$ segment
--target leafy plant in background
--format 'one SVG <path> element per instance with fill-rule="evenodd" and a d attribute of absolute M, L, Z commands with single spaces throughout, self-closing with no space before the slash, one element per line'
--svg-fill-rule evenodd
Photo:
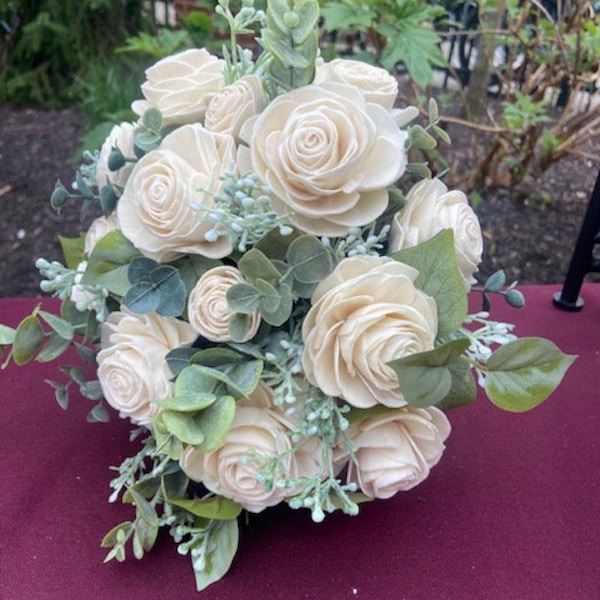
<path fill-rule="evenodd" d="M 460 91 L 460 101 L 465 111 L 465 118 L 444 117 L 445 122 L 452 122 L 472 130 L 470 171 L 462 174 L 462 183 L 466 188 L 482 190 L 488 187 L 500 186 L 511 187 L 516 195 L 528 195 L 536 189 L 539 176 L 554 163 L 571 154 L 600 161 L 600 156 L 587 153 L 584 144 L 600 136 L 600 104 L 597 100 L 598 72 L 600 65 L 600 23 L 590 3 L 585 0 L 568 0 L 552 9 L 551 4 L 533 0 L 485 0 L 480 3 L 481 30 L 461 33 L 477 37 L 477 48 L 493 48 L 505 55 L 499 64 L 490 52 L 485 53 L 485 68 L 475 68 L 466 89 Z M 485 104 L 481 90 L 487 90 L 491 75 L 499 83 L 500 114 L 493 114 Z M 484 109 L 480 114 L 474 109 L 479 103 Z M 492 23 L 500 24 L 498 28 L 486 29 Z M 475 64 L 482 62 L 479 54 Z"/>
<path fill-rule="evenodd" d="M 52 108 L 73 101 L 79 90 L 78 77 L 83 77 L 90 63 L 103 62 L 111 56 L 114 48 L 122 43 L 129 35 L 142 31 L 151 31 L 153 27 L 153 16 L 150 11 L 151 5 L 141 0 L 0 0 L 0 17 L 4 25 L 1 31 L 3 51 L 0 57 L 0 102 L 10 102 L 22 104 L 35 104 Z"/>
<path fill-rule="evenodd" d="M 366 47 L 359 57 L 382 66 L 390 71 L 394 70 L 398 63 L 403 63 L 411 77 L 421 88 L 427 87 L 432 81 L 434 67 L 445 67 L 446 61 L 440 49 L 441 40 L 433 28 L 433 22 L 446 15 L 445 9 L 438 5 L 417 0 L 330 0 L 322 3 L 323 27 L 327 33 L 337 32 L 340 36 L 346 33 L 364 32 L 366 37 Z"/>

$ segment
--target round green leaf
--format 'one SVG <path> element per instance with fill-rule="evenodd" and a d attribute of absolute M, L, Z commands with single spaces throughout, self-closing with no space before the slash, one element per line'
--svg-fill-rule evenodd
<path fill-rule="evenodd" d="M 485 381 L 485 389 L 490 401 L 500 408 L 512 412 L 524 412 L 533 408 L 545 400 L 558 386 L 567 370 L 576 357 L 564 354 L 550 341 L 542 338 L 521 338 L 498 348 L 487 361 L 487 375 Z"/>
<path fill-rule="evenodd" d="M 15 363 L 20 366 L 24 365 L 32 359 L 45 339 L 44 333 L 40 323 L 36 316 L 30 315 L 23 320 L 16 329 L 12 351 L 12 356 Z"/>

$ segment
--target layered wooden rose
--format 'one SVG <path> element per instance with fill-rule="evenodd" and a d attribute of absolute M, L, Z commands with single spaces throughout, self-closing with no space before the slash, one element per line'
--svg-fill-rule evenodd
<path fill-rule="evenodd" d="M 303 365 L 307 379 L 328 395 L 342 398 L 354 407 L 367 408 L 380 404 L 390 407 L 400 407 L 406 404 L 395 371 L 386 363 L 405 356 L 433 349 L 438 323 L 435 301 L 413 284 L 419 272 L 409 266 L 385 257 L 363 256 L 343 259 L 333 272 L 317 286 L 311 300 L 313 305 L 304 320 L 302 330 L 305 347 L 303 357 Z"/>
<path fill-rule="evenodd" d="M 166 361 L 166 355 L 172 350 L 181 346 L 190 346 L 198 335 L 188 323 L 171 317 L 163 317 L 153 312 L 141 315 L 123 311 L 116 311 L 111 313 L 102 326 L 101 335 L 101 349 L 97 356 L 98 368 L 98 375 L 104 396 L 109 404 L 118 411 L 122 418 L 128 417 L 134 424 L 149 425 L 160 409 L 153 402 L 169 397 L 173 390 L 172 375 Z"/>
<path fill-rule="evenodd" d="M 289 215 L 289 220 L 302 231 L 316 235 L 345 236 L 350 227 L 366 225 L 379 217 L 388 205 L 388 187 L 402 175 L 406 166 L 405 133 L 399 129 L 390 112 L 378 104 L 367 102 L 363 94 L 354 86 L 331 83 L 300 88 L 278 96 L 252 123 L 248 122 L 242 132 L 242 138 L 249 139 L 252 167 L 272 191 L 273 209 L 283 215 Z"/>
<path fill-rule="evenodd" d="M 224 86 L 223 70 L 226 63 L 204 49 L 193 48 L 162 59 L 146 70 L 146 80 L 141 87 L 145 100 L 135 101 L 132 106 L 133 111 L 140 116 L 149 108 L 157 108 L 161 113 L 164 124 L 182 124 L 202 121 L 212 95 Z"/>
<path fill-rule="evenodd" d="M 208 490 L 237 502 L 250 512 L 260 512 L 266 508 L 281 503 L 285 498 L 298 494 L 301 488 L 278 485 L 279 478 L 301 481 L 302 477 L 313 477 L 320 472 L 321 447 L 315 439 L 294 448 L 291 435 L 294 426 L 273 403 L 272 392 L 264 383 L 260 383 L 250 398 L 238 401 L 234 420 L 223 444 L 215 452 L 204 453 L 189 445 L 180 460 L 180 465 L 185 474 L 193 480 L 203 483 Z M 277 455 L 277 463 L 271 462 Z"/>
<path fill-rule="evenodd" d="M 130 176 L 117 208 L 119 226 L 125 236 L 146 256 L 160 262 L 169 262 L 187 254 L 198 254 L 213 258 L 220 258 L 229 254 L 232 248 L 228 237 L 224 236 L 209 240 L 206 235 L 214 226 L 201 209 L 214 207 L 213 194 L 219 191 L 223 183 L 222 175 L 233 163 L 235 148 L 232 136 L 209 132 L 200 125 L 184 125 L 165 137 L 159 148 L 143 156 L 136 164 Z"/>
<path fill-rule="evenodd" d="M 413 186 L 407 195 L 406 204 L 394 217 L 389 238 L 389 253 L 416 246 L 432 238 L 443 229 L 453 229 L 457 262 L 467 289 L 476 281 L 473 275 L 477 270 L 482 257 L 483 241 L 481 229 L 478 218 L 469 204 L 465 193 L 455 190 L 449 191 L 446 185 L 438 178 L 423 180 Z"/>
<path fill-rule="evenodd" d="M 444 443 L 450 434 L 451 428 L 446 415 L 435 407 L 423 408 L 406 407 L 360 421 L 346 432 L 354 447 L 354 460 L 348 462 L 347 480 L 356 483 L 363 493 L 373 498 L 388 499 L 400 491 L 405 491 L 414 487 L 427 478 L 431 468 L 437 464 L 441 458 L 445 447 Z"/>

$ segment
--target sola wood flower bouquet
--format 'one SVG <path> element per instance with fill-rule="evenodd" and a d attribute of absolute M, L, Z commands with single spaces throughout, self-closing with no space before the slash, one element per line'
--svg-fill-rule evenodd
<path fill-rule="evenodd" d="M 348 60 L 321 61 L 318 56 L 317 0 L 269 0 L 266 14 L 247 2 L 235 17 L 224 0 L 217 9 L 229 22 L 233 40 L 221 59 L 197 48 L 163 59 L 149 69 L 140 100 L 132 106 L 140 121 L 116 125 L 99 152 L 87 155 L 71 192 L 58 183 L 51 199 L 56 209 L 77 196 L 87 209 L 96 203 L 103 212 L 80 239 L 62 239 L 66 265 L 39 259 L 43 289 L 63 299 L 59 316 L 37 309 L 15 328 L 1 327 L 0 341 L 16 364 L 57 359 L 72 345 L 96 366 L 97 379 L 85 380 L 80 369 L 62 369 L 71 380 L 53 384 L 60 404 L 68 403 L 68 387 L 75 382 L 82 395 L 96 401 L 90 420 L 108 421 L 107 404 L 133 423 L 132 437 L 141 437 L 140 451 L 120 465 L 111 498 L 135 504 L 135 519 L 116 526 L 104 539 L 109 559 L 124 560 L 128 541 L 138 559 L 153 546 L 160 526 L 168 528 L 181 554 L 190 553 L 198 590 L 223 577 L 235 555 L 240 511 L 258 512 L 285 501 L 292 508 L 308 508 L 317 523 L 335 509 L 355 516 L 361 501 L 389 498 L 422 482 L 441 457 L 450 431 L 447 410 L 474 401 L 478 384 L 496 406 L 514 411 L 526 410 L 542 402 L 558 384 L 572 360 L 543 338 L 516 339 L 509 324 L 490 321 L 487 312 L 468 315 L 467 298 L 483 250 L 480 226 L 465 197 L 408 160 L 409 152 L 449 141 L 437 124 L 437 108 L 431 101 L 427 127 L 414 124 L 419 112 L 415 107 L 395 108 L 398 80 L 380 68 Z M 523 297 L 497 273 L 482 286 L 485 311 L 489 308 L 488 294 L 498 292 L 517 307 Z M 259 29 L 260 57 L 236 45 L 236 35 Z"/>

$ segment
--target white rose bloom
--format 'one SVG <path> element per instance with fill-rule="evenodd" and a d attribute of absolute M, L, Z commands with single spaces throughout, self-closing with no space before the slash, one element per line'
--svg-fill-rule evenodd
<path fill-rule="evenodd" d="M 380 105 L 388 111 L 394 106 L 398 91 L 398 80 L 385 69 L 359 61 L 338 58 L 317 67 L 315 75 L 314 83 L 319 84 L 328 82 L 348 84 L 356 87 L 361 91 L 367 102 L 372 102 Z"/>
<path fill-rule="evenodd" d="M 363 256 L 343 259 L 331 274 L 318 285 L 311 300 L 313 305 L 303 322 L 302 333 L 305 346 L 302 360 L 307 379 L 328 395 L 342 398 L 354 407 L 367 408 L 380 404 L 392 407 L 400 407 L 406 404 L 395 371 L 386 363 L 399 358 L 433 349 L 437 330 L 437 310 L 435 300 L 414 286 L 418 271 L 402 263 L 383 257 Z"/>
<path fill-rule="evenodd" d="M 228 328 L 231 314 L 226 297 L 228 291 L 233 285 L 246 282 L 242 273 L 237 268 L 230 266 L 219 266 L 209 270 L 202 275 L 190 293 L 188 304 L 188 318 L 190 323 L 199 334 L 206 339 L 215 342 L 228 342 L 232 341 Z M 245 339 L 235 341 L 242 342 L 250 340 L 256 333 L 260 325 L 260 314 L 256 312 L 250 316 L 250 327 Z"/>
<path fill-rule="evenodd" d="M 101 188 L 108 183 L 112 184 L 118 194 L 123 189 L 133 169 L 134 163 L 126 162 L 118 171 L 111 171 L 108 166 L 108 160 L 111 153 L 114 148 L 118 148 L 126 158 L 135 158 L 134 145 L 134 136 L 135 124 L 124 122 L 119 125 L 115 125 L 101 147 L 96 166 L 96 181 L 99 188 Z"/>
<path fill-rule="evenodd" d="M 200 125 L 186 125 L 177 129 L 165 138 L 158 149 L 150 152 L 139 160 L 116 207 L 119 226 L 123 233 L 141 253 L 160 262 L 168 262 L 187 254 L 199 254 L 211 258 L 222 258 L 231 252 L 231 243 L 229 237 L 223 236 L 214 239 L 206 234 L 214 227 L 202 210 L 193 210 L 199 207 L 210 208 L 214 206 L 213 194 L 219 191 L 222 185 L 221 175 L 233 164 L 235 147 L 233 137 L 209 132 Z"/>
<path fill-rule="evenodd" d="M 317 235 L 344 236 L 350 227 L 365 225 L 380 216 L 388 205 L 388 186 L 402 175 L 406 167 L 405 133 L 398 128 L 389 111 L 374 103 L 367 103 L 359 90 L 354 86 L 329 83 L 303 87 L 280 95 L 255 119 L 247 121 L 240 136 L 249 141 L 252 167 L 273 192 L 272 205 L 279 214 L 290 215 L 290 221 L 302 231 Z"/>
<path fill-rule="evenodd" d="M 153 402 L 171 396 L 173 390 L 172 375 L 165 359 L 166 355 L 176 347 L 192 345 L 198 335 L 189 324 L 172 317 L 163 317 L 154 313 L 140 315 L 127 312 L 116 311 L 111 313 L 101 328 L 101 349 L 97 356 L 98 366 L 98 376 L 106 401 L 118 411 L 121 417 L 128 418 L 135 424 L 149 425 L 160 409 Z"/>
<path fill-rule="evenodd" d="M 453 229 L 457 262 L 467 289 L 477 280 L 473 277 L 481 261 L 483 246 L 482 233 L 478 218 L 468 202 L 466 195 L 460 191 L 449 191 L 446 185 L 437 178 L 421 180 L 408 192 L 406 206 L 394 216 L 389 239 L 389 252 L 395 251 L 415 246 L 430 239 L 445 228 Z"/>
<path fill-rule="evenodd" d="M 212 55 L 204 49 L 190 49 L 162 59 L 146 70 L 146 81 L 141 87 L 145 100 L 135 101 L 132 106 L 133 111 L 140 116 L 150 107 L 159 109 L 162 115 L 164 125 L 202 122 L 209 102 L 213 94 L 224 86 L 223 70 L 226 62 Z"/>
<path fill-rule="evenodd" d="M 215 94 L 210 101 L 205 117 L 205 126 L 208 130 L 219 133 L 226 133 L 238 138 L 242 125 L 250 118 L 261 112 L 268 103 L 260 79 L 254 75 L 248 75 L 241 78 L 234 83 L 225 87 Z"/>
<path fill-rule="evenodd" d="M 410 490 L 428 477 L 431 468 L 439 462 L 445 448 L 444 442 L 449 436 L 451 429 L 448 419 L 443 412 L 434 407 L 420 409 L 409 406 L 359 422 L 346 432 L 354 445 L 356 462 L 349 460 L 347 477 L 349 481 L 356 483 L 364 494 L 374 498 L 388 499 L 400 491 Z"/>
<path fill-rule="evenodd" d="M 299 490 L 264 483 L 259 475 L 265 474 L 261 459 L 267 460 L 276 454 L 280 455 L 281 471 L 293 480 L 302 476 L 313 477 L 319 470 L 320 453 L 317 445 L 313 444 L 296 452 L 292 452 L 292 444 L 290 434 L 291 426 L 278 410 L 270 407 L 272 392 L 261 383 L 250 399 L 238 401 L 233 424 L 222 446 L 214 452 L 204 453 L 190 446 L 186 450 L 180 460 L 180 467 L 190 479 L 203 483 L 208 490 L 237 502 L 250 512 L 258 513 L 268 507 L 278 504 L 287 497 L 296 494 Z M 308 448 L 316 450 L 310 454 Z M 252 455 L 256 456 L 255 460 L 249 459 Z M 269 474 L 277 477 L 277 473 Z"/>

